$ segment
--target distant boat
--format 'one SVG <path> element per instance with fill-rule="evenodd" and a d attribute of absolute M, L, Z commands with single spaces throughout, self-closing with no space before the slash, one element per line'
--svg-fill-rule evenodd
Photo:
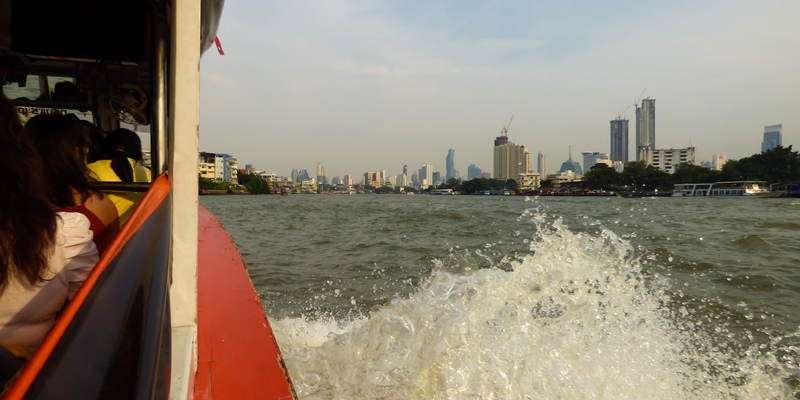
<path fill-rule="evenodd" d="M 348 194 L 351 195 L 353 195 L 357 193 L 353 190 L 350 190 Z"/>
<path fill-rule="evenodd" d="M 430 192 L 430 194 L 435 195 L 453 195 L 456 193 L 451 189 L 435 189 Z"/>
<path fill-rule="evenodd" d="M 694 183 L 676 184 L 674 187 L 672 197 L 776 197 L 780 195 L 780 192 L 771 192 L 766 181 L 729 181 L 727 182 L 703 183 Z"/>

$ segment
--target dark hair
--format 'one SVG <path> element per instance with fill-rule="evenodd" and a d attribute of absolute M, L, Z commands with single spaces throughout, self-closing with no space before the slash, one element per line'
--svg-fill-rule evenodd
<path fill-rule="evenodd" d="M 111 167 L 122 182 L 134 182 L 134 177 L 133 170 L 127 158 L 130 158 L 139 162 L 142 158 L 141 138 L 134 132 L 123 128 L 119 128 L 109 133 L 105 139 L 103 145 L 103 152 L 106 158 L 111 160 Z"/>
<path fill-rule="evenodd" d="M 89 145 L 89 131 L 80 121 L 69 116 L 57 114 L 43 114 L 31 118 L 24 127 L 23 132 L 30 137 L 39 153 L 42 163 L 44 172 L 48 178 L 47 186 L 50 203 L 59 208 L 77 205 L 74 200 L 73 192 L 80 194 L 82 203 L 94 193 L 102 196 L 94 182 L 89 177 L 89 172 L 85 158 L 85 152 Z"/>
<path fill-rule="evenodd" d="M 91 122 L 85 120 L 81 120 L 81 123 L 86 126 L 89 132 L 89 151 L 87 155 L 87 162 L 91 164 L 92 163 L 99 160 L 104 159 L 102 152 L 105 137 L 102 131 L 95 125 Z"/>
<path fill-rule="evenodd" d="M 20 134 L 22 128 L 16 108 L 0 93 L 0 168 L 3 172 L 0 178 L 0 294 L 4 291 L 13 276 L 22 282 L 33 285 L 44 280 L 44 275 L 48 268 L 50 252 L 55 242 L 56 232 L 56 214 L 48 200 L 40 162 L 37 153 L 25 136 Z"/>

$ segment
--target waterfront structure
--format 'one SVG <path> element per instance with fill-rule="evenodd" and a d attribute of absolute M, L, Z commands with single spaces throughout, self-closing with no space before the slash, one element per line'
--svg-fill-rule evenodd
<path fill-rule="evenodd" d="M 726 155 L 713 155 L 712 158 L 711 165 L 711 169 L 718 171 L 721 171 L 724 165 L 728 160 L 728 159 Z"/>
<path fill-rule="evenodd" d="M 540 152 L 538 153 L 537 168 L 539 173 L 542 177 L 546 177 L 548 174 L 548 155 L 544 153 Z"/>
<path fill-rule="evenodd" d="M 445 182 L 449 182 L 451 179 L 456 177 L 454 165 L 455 149 L 449 149 L 448 154 L 446 158 L 446 171 Z"/>
<path fill-rule="evenodd" d="M 763 136 L 763 140 L 761 146 L 761 151 L 765 152 L 778 146 L 782 146 L 782 124 L 775 125 L 765 126 Z"/>
<path fill-rule="evenodd" d="M 564 170 L 553 176 L 551 180 L 557 185 L 560 185 L 567 182 L 572 182 L 581 179 L 582 175 L 572 170 Z"/>
<path fill-rule="evenodd" d="M 471 180 L 475 178 L 479 178 L 481 177 L 483 173 L 482 169 L 478 167 L 474 164 L 470 164 L 468 167 L 468 180 Z"/>
<path fill-rule="evenodd" d="M 559 173 L 570 171 L 577 175 L 582 175 L 583 173 L 581 168 L 580 163 L 573 161 L 571 157 L 571 145 L 569 151 L 569 156 L 568 160 L 562 163 L 560 170 L 559 168 Z"/>
<path fill-rule="evenodd" d="M 618 161 L 624 164 L 628 162 L 629 151 L 628 147 L 629 141 L 628 137 L 629 127 L 629 120 L 620 118 L 619 117 L 610 121 L 610 159 L 613 161 Z"/>
<path fill-rule="evenodd" d="M 649 159 L 651 154 L 655 149 L 655 99 L 646 98 L 642 101 L 641 106 L 637 105 L 636 112 L 636 141 L 637 157 L 636 161 L 640 161 Z"/>
<path fill-rule="evenodd" d="M 608 153 L 594 152 L 582 152 L 583 160 L 583 165 L 587 173 L 595 165 L 599 163 L 602 164 L 608 165 L 609 167 L 613 167 L 613 163 Z"/>
<path fill-rule="evenodd" d="M 517 179 L 519 174 L 530 172 L 530 155 L 528 149 L 523 145 L 509 142 L 504 129 L 502 134 L 496 138 L 494 142 L 493 167 L 493 177 L 500 180 Z"/>
<path fill-rule="evenodd" d="M 433 185 L 433 167 L 430 165 L 422 165 L 419 170 L 418 177 L 418 185 L 420 189 L 424 189 L 429 186 Z"/>
<path fill-rule="evenodd" d="M 626 164 L 620 161 L 612 161 L 612 166 L 616 172 L 622 173 Z"/>
<path fill-rule="evenodd" d="M 672 174 L 677 166 L 684 163 L 696 164 L 695 153 L 695 147 L 687 147 L 689 148 L 675 149 L 657 149 L 652 152 L 652 158 L 647 160 L 647 165 L 652 165 L 667 173 Z"/>
<path fill-rule="evenodd" d="M 518 175 L 516 179 L 518 183 L 518 190 L 522 191 L 527 190 L 531 190 L 538 189 L 541 185 L 541 175 L 536 172 L 526 172 Z"/>
<path fill-rule="evenodd" d="M 228 154 L 219 153 L 198 152 L 198 171 L 201 177 L 229 183 L 230 184 L 238 184 L 238 162 L 236 158 Z"/>
<path fill-rule="evenodd" d="M 364 173 L 363 184 L 366 186 L 371 186 L 376 188 L 381 186 L 380 179 L 380 171 L 377 171 L 373 172 L 368 172 Z"/>
<path fill-rule="evenodd" d="M 215 169 L 216 165 L 215 162 L 216 156 L 214 153 L 210 153 L 200 152 L 198 159 L 198 171 L 201 178 L 210 179 L 215 179 Z"/>

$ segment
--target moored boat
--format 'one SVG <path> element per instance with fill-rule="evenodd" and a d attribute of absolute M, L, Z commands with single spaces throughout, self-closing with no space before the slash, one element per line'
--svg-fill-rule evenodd
<path fill-rule="evenodd" d="M 725 182 L 705 183 L 692 183 L 676 184 L 674 187 L 672 197 L 747 197 L 751 198 L 756 197 L 774 197 L 775 194 L 770 191 L 769 187 L 765 181 L 729 181 Z"/>

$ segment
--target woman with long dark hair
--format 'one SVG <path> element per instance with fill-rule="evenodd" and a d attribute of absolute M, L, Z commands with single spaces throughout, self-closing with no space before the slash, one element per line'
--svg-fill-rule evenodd
<path fill-rule="evenodd" d="M 69 212 L 57 212 L 50 202 L 39 156 L 27 137 L 21 134 L 22 126 L 15 108 L 0 93 L 0 168 L 3 172 L 0 176 L 0 388 L 14 374 L 24 360 L 32 355 L 54 323 L 58 312 L 76 293 L 98 260 L 97 249 L 93 243 L 89 220 L 82 214 Z"/>
<path fill-rule="evenodd" d="M 31 138 L 40 156 L 47 181 L 46 185 L 50 202 L 61 211 L 80 212 L 89 219 L 98 251 L 102 254 L 119 231 L 119 218 L 113 202 L 101 193 L 94 182 L 90 179 L 86 159 L 90 144 L 88 129 L 79 121 L 73 117 L 56 114 L 34 116 L 26 124 L 22 132 Z"/>

